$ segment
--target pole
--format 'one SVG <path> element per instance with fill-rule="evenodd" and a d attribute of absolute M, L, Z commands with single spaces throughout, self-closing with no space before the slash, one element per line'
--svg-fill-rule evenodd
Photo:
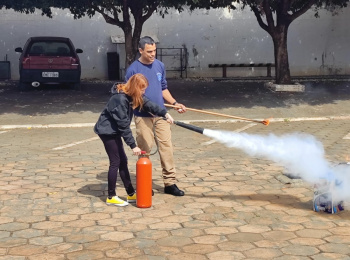
<path fill-rule="evenodd" d="M 242 117 L 233 116 L 219 113 L 202 110 L 191 108 L 186 107 L 186 110 L 202 113 L 207 114 L 219 116 L 236 119 L 248 121 L 254 122 L 261 123 L 265 125 L 267 125 L 269 124 L 269 120 L 267 119 L 261 120 L 263 121 L 258 120 L 250 119 Z M 180 109 L 181 107 L 173 105 L 167 104 L 164 105 L 167 107 L 172 107 L 170 108 Z"/>

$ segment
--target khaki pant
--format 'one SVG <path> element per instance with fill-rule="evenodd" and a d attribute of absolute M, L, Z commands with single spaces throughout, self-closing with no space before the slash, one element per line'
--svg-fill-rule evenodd
<path fill-rule="evenodd" d="M 155 131 L 158 143 L 160 159 L 162 170 L 163 181 L 165 186 L 169 186 L 175 184 L 176 180 L 176 175 L 173 156 L 173 148 L 171 138 L 171 131 L 170 124 L 164 120 L 158 117 L 153 118 L 151 117 L 135 117 L 136 133 L 136 139 L 138 147 L 147 152 L 150 153 L 155 140 L 153 129 L 155 123 Z"/>

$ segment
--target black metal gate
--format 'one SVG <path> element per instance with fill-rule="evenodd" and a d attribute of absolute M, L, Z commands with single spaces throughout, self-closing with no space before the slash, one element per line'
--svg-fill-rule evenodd
<path fill-rule="evenodd" d="M 187 65 L 188 61 L 187 54 L 187 49 L 185 48 L 157 48 L 156 58 L 163 62 L 165 64 L 167 72 L 168 71 L 176 71 L 180 72 L 180 77 L 183 78 L 183 74 L 185 74 L 186 79 L 187 77 Z"/>

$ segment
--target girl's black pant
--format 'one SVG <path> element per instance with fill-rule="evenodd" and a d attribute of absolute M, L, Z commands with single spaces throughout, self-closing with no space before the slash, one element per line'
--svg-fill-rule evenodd
<path fill-rule="evenodd" d="M 127 163 L 127 157 L 125 153 L 121 136 L 111 135 L 99 135 L 99 136 L 103 143 L 107 154 L 109 158 L 108 183 L 108 197 L 110 198 L 116 195 L 116 188 L 118 170 L 125 189 L 128 195 L 133 195 L 135 191 L 131 181 Z"/>

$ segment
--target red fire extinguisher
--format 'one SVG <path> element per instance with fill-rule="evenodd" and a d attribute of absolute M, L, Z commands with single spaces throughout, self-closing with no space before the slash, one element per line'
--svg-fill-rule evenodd
<path fill-rule="evenodd" d="M 152 203 L 152 164 L 148 157 L 147 159 L 146 152 L 142 151 L 139 159 L 136 164 L 136 195 L 137 193 L 136 200 L 136 206 L 140 208 L 147 208 L 151 207 Z"/>

